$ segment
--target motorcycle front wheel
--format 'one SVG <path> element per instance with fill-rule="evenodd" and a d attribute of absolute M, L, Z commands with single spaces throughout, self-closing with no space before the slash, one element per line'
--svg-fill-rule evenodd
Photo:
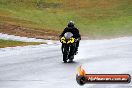
<path fill-rule="evenodd" d="M 64 63 L 66 63 L 68 59 L 69 50 L 69 46 L 63 45 L 63 59 Z"/>

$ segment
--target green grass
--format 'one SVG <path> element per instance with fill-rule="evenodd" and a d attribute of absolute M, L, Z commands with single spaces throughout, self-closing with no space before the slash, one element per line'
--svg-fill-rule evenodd
<path fill-rule="evenodd" d="M 0 48 L 10 47 L 21 46 L 32 45 L 36 45 L 41 44 L 43 43 L 30 42 L 22 42 L 18 41 L 6 40 L 0 39 Z"/>
<path fill-rule="evenodd" d="M 69 20 L 72 20 L 76 22 L 76 26 L 80 29 L 81 34 L 88 35 L 91 37 L 95 37 L 124 36 L 132 35 L 132 1 L 130 0 L 0 0 L 0 22 L 5 22 L 24 26 L 28 27 L 41 28 L 55 30 L 63 30 Z"/>

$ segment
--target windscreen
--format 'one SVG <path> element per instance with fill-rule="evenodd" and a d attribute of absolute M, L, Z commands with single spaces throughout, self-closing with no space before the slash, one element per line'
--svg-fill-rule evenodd
<path fill-rule="evenodd" d="M 64 35 L 65 38 L 68 39 L 74 36 L 73 35 L 71 32 L 66 32 Z"/>

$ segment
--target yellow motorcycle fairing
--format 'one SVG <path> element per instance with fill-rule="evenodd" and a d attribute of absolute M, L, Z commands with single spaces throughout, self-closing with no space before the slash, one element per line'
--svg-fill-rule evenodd
<path fill-rule="evenodd" d="M 63 36 L 60 40 L 61 43 L 67 44 L 71 44 L 75 42 L 75 39 L 73 37 L 68 39 L 67 39 L 64 37 Z"/>

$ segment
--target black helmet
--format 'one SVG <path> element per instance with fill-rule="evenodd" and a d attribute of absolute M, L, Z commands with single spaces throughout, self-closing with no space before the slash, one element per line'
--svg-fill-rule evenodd
<path fill-rule="evenodd" d="M 74 27 L 74 23 L 75 22 L 71 21 L 68 23 L 68 27 Z"/>

